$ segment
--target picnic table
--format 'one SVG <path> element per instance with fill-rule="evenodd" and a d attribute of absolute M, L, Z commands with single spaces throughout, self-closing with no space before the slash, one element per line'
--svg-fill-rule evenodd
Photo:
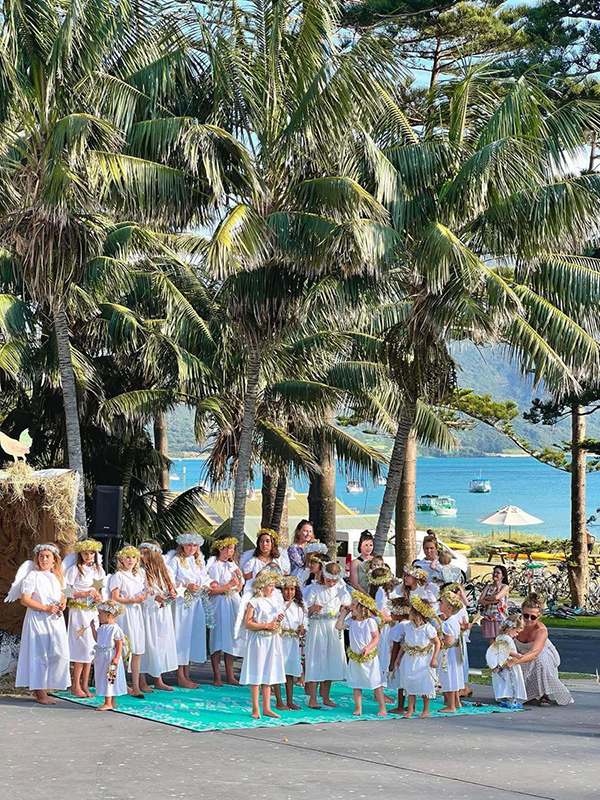
<path fill-rule="evenodd" d="M 494 556 L 500 557 L 502 565 L 506 563 L 505 559 L 509 556 L 509 551 L 504 549 L 499 546 L 487 546 L 488 556 L 487 563 L 489 563 L 493 560 Z"/>

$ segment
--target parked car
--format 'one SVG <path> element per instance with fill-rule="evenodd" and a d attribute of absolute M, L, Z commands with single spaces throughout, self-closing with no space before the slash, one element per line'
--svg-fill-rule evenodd
<path fill-rule="evenodd" d="M 337 541 L 338 545 L 337 560 L 348 576 L 351 561 L 358 556 L 358 542 L 362 531 L 357 529 L 342 531 L 337 531 Z M 471 568 L 467 557 L 462 553 L 454 550 L 438 538 L 438 542 L 452 555 L 451 566 L 459 567 L 465 581 L 469 581 L 471 577 Z M 396 568 L 394 543 L 388 541 L 383 554 L 384 560 L 395 575 Z M 416 545 L 417 559 L 424 559 L 422 544 L 427 531 L 416 530 Z"/>

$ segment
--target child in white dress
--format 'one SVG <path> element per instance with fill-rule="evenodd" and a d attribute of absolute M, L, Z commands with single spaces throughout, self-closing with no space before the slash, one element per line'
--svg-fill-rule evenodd
<path fill-rule="evenodd" d="M 154 679 L 154 689 L 173 692 L 173 687 L 166 684 L 162 677 L 163 673 L 176 671 L 178 666 L 177 647 L 175 636 L 173 618 L 170 606 L 177 596 L 174 584 L 174 576 L 165 562 L 160 545 L 155 541 L 146 541 L 139 545 L 146 580 L 145 587 L 147 597 L 142 607 L 145 631 L 146 646 L 140 662 L 140 689 L 144 693 L 153 691 L 148 684 L 145 675 L 149 673 Z"/>
<path fill-rule="evenodd" d="M 94 637 L 96 641 L 94 657 L 94 672 L 96 696 L 104 698 L 103 703 L 96 710 L 102 711 L 116 709 L 116 697 L 128 694 L 123 661 L 124 637 L 123 631 L 116 622 L 116 617 L 124 612 L 124 608 L 113 600 L 100 602 L 97 608 L 99 620 L 99 626 L 96 632 L 94 625 Z"/>
<path fill-rule="evenodd" d="M 378 716 L 387 716 L 382 685 L 382 671 L 379 663 L 378 648 L 380 638 L 377 619 L 377 606 L 374 599 L 360 591 L 356 590 L 351 593 L 352 602 L 350 609 L 343 608 L 336 623 L 336 629 L 341 632 L 344 627 L 348 629 L 350 643 L 348 648 L 347 683 L 353 690 L 355 710 L 353 715 L 362 716 L 362 693 L 364 689 L 374 690 L 375 698 L 379 705 Z"/>
<path fill-rule="evenodd" d="M 101 562 L 101 543 L 92 539 L 78 540 L 74 545 L 74 553 L 66 557 L 63 562 L 65 573 L 65 584 L 69 591 L 70 596 L 67 601 L 68 615 L 68 637 L 70 658 L 73 663 L 73 672 L 71 692 L 76 697 L 93 696 L 89 690 L 89 679 L 94 653 L 95 642 L 91 624 L 97 621 L 96 604 L 102 600 L 102 586 L 105 575 Z"/>
<path fill-rule="evenodd" d="M 440 612 L 442 620 L 442 636 L 441 659 L 439 674 L 439 679 L 445 704 L 439 713 L 456 713 L 457 709 L 462 708 L 459 694 L 464 688 L 463 658 L 461 646 L 461 625 L 463 604 L 457 593 L 447 589 L 443 589 L 440 598 Z"/>
<path fill-rule="evenodd" d="M 204 663 L 207 659 L 206 635 L 207 631 L 207 608 L 211 614 L 208 623 L 214 625 L 214 608 L 208 595 L 211 585 L 217 586 L 209 577 L 200 550 L 204 540 L 200 533 L 184 533 L 177 537 L 177 549 L 173 557 L 168 563 L 173 573 L 176 587 L 184 587 L 183 597 L 179 594 L 172 606 L 173 612 L 178 664 L 177 673 L 179 687 L 193 689 L 198 688 L 198 684 L 190 680 L 189 663 Z"/>
<path fill-rule="evenodd" d="M 523 703 L 527 698 L 527 694 L 522 669 L 518 663 L 510 667 L 504 666 L 508 660 L 517 660 L 521 657 L 516 650 L 514 640 L 524 628 L 523 618 L 521 614 L 512 614 L 500 624 L 499 635 L 486 652 L 486 662 L 492 671 L 492 683 L 495 697 L 502 707 L 513 709 L 523 709 Z"/>
<path fill-rule="evenodd" d="M 316 709 L 322 708 L 317 702 L 317 683 L 321 682 L 321 694 L 324 706 L 333 707 L 337 705 L 330 697 L 330 693 L 332 681 L 341 681 L 346 679 L 346 660 L 342 633 L 336 629 L 335 624 L 342 606 L 350 607 L 351 601 L 350 595 L 341 579 L 341 568 L 337 562 L 331 562 L 322 566 L 319 583 L 312 584 L 304 597 L 309 616 L 308 634 L 306 644 L 305 677 L 309 700 L 308 707 Z"/>
<path fill-rule="evenodd" d="M 306 545 L 305 550 L 305 568 L 299 574 L 301 589 L 305 598 L 309 587 L 314 583 L 318 582 L 321 571 L 323 565 L 329 561 L 327 546 L 317 540 L 313 540 Z"/>
<path fill-rule="evenodd" d="M 402 716 L 409 718 L 414 714 L 417 695 L 423 698 L 423 708 L 421 719 L 429 716 L 430 699 L 435 698 L 437 659 L 440 648 L 440 642 L 436 628 L 431 622 L 436 619 L 434 608 L 417 594 L 413 594 L 410 599 L 409 623 L 406 627 L 404 640 L 402 645 L 403 655 L 400 664 L 400 683 L 408 699 L 407 709 Z"/>
<path fill-rule="evenodd" d="M 307 622 L 307 617 L 299 580 L 297 576 L 286 576 L 281 579 L 279 587 L 283 598 L 284 617 L 281 623 L 281 634 L 285 668 L 286 703 L 283 702 L 280 686 L 274 685 L 274 691 L 277 701 L 276 708 L 280 710 L 300 710 L 300 707 L 293 702 L 293 690 L 295 680 L 301 677 L 303 671 L 302 660 L 302 643 L 306 634 Z"/>
<path fill-rule="evenodd" d="M 146 599 L 145 577 L 144 572 L 140 567 L 140 550 L 128 544 L 117 553 L 117 572 L 111 576 L 108 582 L 108 587 L 111 598 L 124 607 L 125 611 L 120 617 L 118 623 L 129 640 L 131 653 L 129 664 L 132 677 L 132 697 L 143 699 L 144 697 L 140 689 L 140 669 L 141 657 L 146 647 L 144 622 L 142 609 L 142 605 Z"/>
<path fill-rule="evenodd" d="M 241 601 L 240 592 L 243 586 L 243 576 L 234 559 L 238 539 L 228 537 L 216 541 L 212 552 L 214 557 L 210 559 L 207 568 L 209 578 L 214 584 L 211 589 L 215 615 L 215 626 L 211 629 L 209 638 L 210 654 L 215 686 L 223 686 L 220 669 L 221 652 L 224 654 L 226 684 L 239 685 L 233 674 L 233 659 L 243 655 L 243 649 L 236 640 L 234 633 L 235 625 Z"/>
<path fill-rule="evenodd" d="M 410 605 L 403 597 L 391 597 L 388 602 L 392 618 L 395 623 L 390 633 L 390 652 L 387 682 L 388 689 L 398 690 L 397 705 L 389 710 L 390 713 L 401 714 L 405 711 L 404 705 L 405 695 L 400 682 L 400 663 L 403 655 L 402 644 L 405 638 L 406 628 L 409 622 Z"/>
<path fill-rule="evenodd" d="M 262 714 L 267 717 L 280 718 L 270 707 L 271 693 L 271 685 L 285 683 L 285 666 L 280 631 L 280 626 L 284 616 L 283 601 L 279 593 L 275 592 L 276 584 L 280 579 L 280 575 L 267 569 L 261 571 L 254 580 L 253 597 L 247 599 L 243 618 L 244 626 L 248 632 L 246 651 L 240 676 L 240 684 L 250 685 L 252 705 L 252 717 L 257 719 L 261 717 L 259 702 L 259 694 L 262 687 Z"/>
<path fill-rule="evenodd" d="M 391 650 L 390 635 L 392 628 L 395 624 L 390 611 L 389 601 L 400 582 L 392 574 L 391 570 L 386 566 L 371 568 L 368 573 L 368 577 L 370 588 L 370 594 L 375 600 L 383 625 L 380 631 L 380 641 L 378 647 L 379 662 L 382 670 L 383 687 L 387 685 L 387 668 L 389 663 Z"/>
<path fill-rule="evenodd" d="M 34 547 L 33 558 L 20 566 L 5 602 L 12 602 L 19 600 L 27 609 L 23 623 L 15 686 L 30 688 L 38 704 L 49 705 L 56 703 L 48 695 L 47 689 L 66 690 L 70 684 L 68 638 L 63 611 L 66 604 L 60 552 L 56 544 L 44 543 Z"/>

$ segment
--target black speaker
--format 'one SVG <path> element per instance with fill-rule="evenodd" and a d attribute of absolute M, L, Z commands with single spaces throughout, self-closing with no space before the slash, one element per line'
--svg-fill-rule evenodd
<path fill-rule="evenodd" d="M 97 537 L 114 538 L 121 536 L 123 501 L 123 486 L 97 485 L 94 490 L 93 517 L 93 535 Z"/>

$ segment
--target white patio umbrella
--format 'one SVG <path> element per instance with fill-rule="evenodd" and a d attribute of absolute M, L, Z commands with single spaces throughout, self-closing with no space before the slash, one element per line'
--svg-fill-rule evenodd
<path fill-rule="evenodd" d="M 510 538 L 512 526 L 517 527 L 544 523 L 542 520 L 524 511 L 518 507 L 513 505 L 508 505 L 487 516 L 478 520 L 479 522 L 489 525 L 497 525 L 508 526 L 509 530 L 509 540 Z"/>

